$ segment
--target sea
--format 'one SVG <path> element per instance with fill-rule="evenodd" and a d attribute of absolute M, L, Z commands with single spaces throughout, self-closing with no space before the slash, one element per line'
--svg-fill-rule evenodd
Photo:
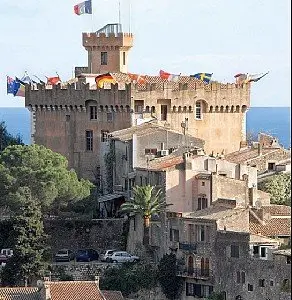
<path fill-rule="evenodd" d="M 291 148 L 291 132 L 290 128 L 291 118 L 291 107 L 251 107 L 247 113 L 247 133 L 255 134 L 262 132 L 275 136 L 279 139 L 280 144 L 287 148 Z M 30 144 L 30 132 L 31 128 L 30 121 L 30 112 L 25 108 L 0 108 L 0 122 L 4 121 L 9 133 L 15 136 L 15 135 L 19 134 L 25 144 Z"/>

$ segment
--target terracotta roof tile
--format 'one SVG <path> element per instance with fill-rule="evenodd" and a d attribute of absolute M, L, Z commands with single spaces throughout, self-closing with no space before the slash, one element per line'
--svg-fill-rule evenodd
<path fill-rule="evenodd" d="M 289 218 L 273 218 L 261 224 L 251 215 L 250 216 L 250 221 L 249 225 L 250 229 L 250 233 L 255 234 L 259 234 L 263 236 L 271 237 L 275 236 L 290 236 L 291 232 L 291 219 Z"/>
<path fill-rule="evenodd" d="M 0 288 L 0 299 L 2 300 L 2 298 L 5 300 L 41 300 L 41 298 L 37 288 L 31 287 L 19 287 L 11 288 L 3 287 L 5 288 Z"/>
<path fill-rule="evenodd" d="M 101 292 L 98 287 L 96 282 L 92 281 L 64 281 L 62 282 L 50 282 L 45 284 L 49 285 L 51 296 L 51 300 L 105 300 Z"/>
<path fill-rule="evenodd" d="M 124 300 L 124 298 L 121 292 L 119 291 L 108 291 L 102 290 L 102 292 L 104 296 L 106 299 L 107 300 Z"/>
<path fill-rule="evenodd" d="M 274 205 L 265 206 L 261 207 L 263 208 L 264 212 L 269 213 L 270 213 L 271 216 L 291 216 L 291 208 L 290 206 L 282 205 L 278 205 L 274 204 Z"/>
<path fill-rule="evenodd" d="M 254 149 L 248 148 L 250 149 L 247 149 L 230 153 L 224 157 L 224 158 L 230 162 L 237 163 L 243 163 L 258 157 L 258 149 Z M 262 155 L 263 155 L 276 151 L 280 150 L 271 148 L 269 149 L 263 149 L 262 151 Z"/>
<path fill-rule="evenodd" d="M 169 168 L 183 163 L 183 161 L 184 161 L 182 156 L 171 156 L 167 158 L 167 159 L 150 161 L 149 168 L 149 170 L 164 170 Z"/>

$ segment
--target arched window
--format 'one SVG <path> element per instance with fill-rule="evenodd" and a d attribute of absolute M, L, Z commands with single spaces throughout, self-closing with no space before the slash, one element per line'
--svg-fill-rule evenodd
<path fill-rule="evenodd" d="M 188 259 L 188 274 L 193 274 L 194 270 L 194 261 L 193 256 L 189 256 Z"/>
<path fill-rule="evenodd" d="M 235 298 L 235 300 L 243 300 L 243 298 L 239 295 L 238 294 Z"/>

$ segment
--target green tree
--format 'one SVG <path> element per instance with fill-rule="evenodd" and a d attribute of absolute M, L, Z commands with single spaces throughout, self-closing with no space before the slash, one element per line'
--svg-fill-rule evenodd
<path fill-rule="evenodd" d="M 0 206 L 5 205 L 13 208 L 19 204 L 17 191 L 21 187 L 28 187 L 31 191 L 32 197 L 40 202 L 42 210 L 46 211 L 51 207 L 59 209 L 63 206 L 67 205 L 69 201 L 77 201 L 90 195 L 90 190 L 93 186 L 89 181 L 84 179 L 78 180 L 77 173 L 73 170 L 68 170 L 68 162 L 66 158 L 59 154 L 39 145 L 16 145 L 6 147 L 4 151 L 0 154 Z"/>
<path fill-rule="evenodd" d="M 271 203 L 276 204 L 287 205 L 291 206 L 291 173 L 281 173 L 283 174 L 279 174 L 268 177 L 258 184 L 258 188 L 263 191 L 269 193 L 271 196 Z"/>
<path fill-rule="evenodd" d="M 100 279 L 100 288 L 103 290 L 117 290 L 121 291 L 124 296 L 128 296 L 129 294 L 139 292 L 137 291 L 144 289 L 149 290 L 157 285 L 157 269 L 152 265 L 148 265 L 128 263 L 124 263 L 121 267 L 113 267 L 106 270 L 104 274 Z"/>
<path fill-rule="evenodd" d="M 2 284 L 7 285 L 13 285 L 22 284 L 26 286 L 30 281 L 33 278 L 39 275 L 44 270 L 43 253 L 45 250 L 45 243 L 46 235 L 44 234 L 41 210 L 35 198 L 34 200 L 29 189 L 29 188 L 20 187 L 18 193 L 19 199 L 21 199 L 21 204 L 18 211 L 14 215 L 13 220 L 14 248 L 13 246 L 14 254 L 4 268 L 1 275 Z"/>
<path fill-rule="evenodd" d="M 23 144 L 21 137 L 18 135 L 15 137 L 9 133 L 8 132 L 4 121 L 0 122 L 0 152 L 8 146 L 11 145 Z"/>
<path fill-rule="evenodd" d="M 144 228 L 143 245 L 149 245 L 150 235 L 149 237 L 150 225 L 150 219 L 152 215 L 157 214 L 164 211 L 169 206 L 166 202 L 161 189 L 157 189 L 153 186 L 148 185 L 146 186 L 135 186 L 133 189 L 133 198 L 121 205 L 120 211 L 126 213 L 132 213 L 136 215 L 142 215 L 144 222 Z"/>
<path fill-rule="evenodd" d="M 173 300 L 179 298 L 180 295 L 182 290 L 183 284 L 183 280 L 182 278 L 177 276 L 177 260 L 175 254 L 171 253 L 172 254 L 165 254 L 160 261 L 158 267 L 158 280 L 167 299 Z"/>

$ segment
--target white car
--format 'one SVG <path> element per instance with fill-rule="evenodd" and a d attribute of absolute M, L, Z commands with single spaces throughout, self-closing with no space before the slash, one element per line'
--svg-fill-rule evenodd
<path fill-rule="evenodd" d="M 132 255 L 125 251 L 116 251 L 108 258 L 110 258 L 110 262 L 116 263 L 131 262 L 137 262 L 141 259 L 139 257 Z"/>
<path fill-rule="evenodd" d="M 110 250 L 105 250 L 100 253 L 100 260 L 103 262 L 110 262 L 110 256 L 116 251 L 118 250 L 112 249 L 108 249 Z"/>

